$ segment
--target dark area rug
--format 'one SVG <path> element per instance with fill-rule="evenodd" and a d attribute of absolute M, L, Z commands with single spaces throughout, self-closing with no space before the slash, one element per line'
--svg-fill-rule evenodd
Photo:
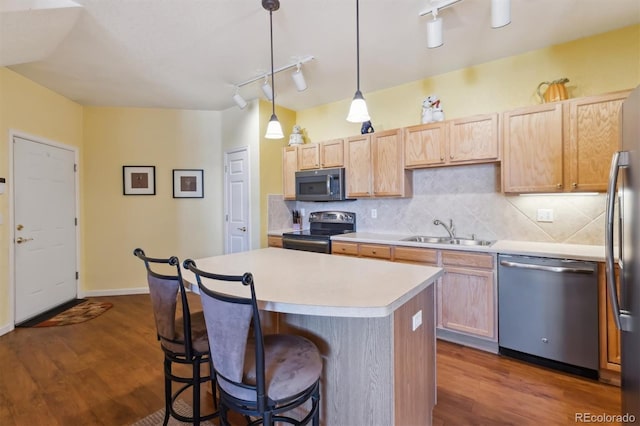
<path fill-rule="evenodd" d="M 97 317 L 113 306 L 110 302 L 99 302 L 83 299 L 75 299 L 48 311 L 22 323 L 15 325 L 18 327 L 44 327 L 70 325 L 84 322 Z"/>

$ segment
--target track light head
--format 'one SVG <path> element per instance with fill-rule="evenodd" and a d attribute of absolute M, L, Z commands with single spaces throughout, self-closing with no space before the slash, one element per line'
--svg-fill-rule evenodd
<path fill-rule="evenodd" d="M 267 77 L 265 74 L 265 79 L 261 87 L 265 96 L 269 101 L 273 101 L 273 93 L 272 88 L 268 81 Z"/>
<path fill-rule="evenodd" d="M 301 70 L 301 65 L 302 64 L 298 63 L 297 68 L 298 69 L 291 74 L 291 75 L 295 85 L 298 91 L 303 91 L 307 89 L 307 84 L 305 80 L 304 76 Z"/>
<path fill-rule="evenodd" d="M 433 14 L 434 19 L 427 22 L 427 48 L 435 48 L 439 47 L 443 45 L 443 35 L 442 31 L 443 29 L 442 18 L 437 16 L 437 14 Z"/>
<path fill-rule="evenodd" d="M 247 105 L 247 103 L 245 99 L 239 94 L 237 90 L 236 91 L 232 98 L 236 104 L 240 109 L 244 109 Z"/>
<path fill-rule="evenodd" d="M 507 25 L 511 22 L 511 0 L 491 0 L 491 25 L 494 29 L 503 27 Z"/>

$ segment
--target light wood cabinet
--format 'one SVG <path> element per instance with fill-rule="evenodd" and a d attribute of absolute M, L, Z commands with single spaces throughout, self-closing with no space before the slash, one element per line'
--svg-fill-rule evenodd
<path fill-rule="evenodd" d="M 358 244 L 354 243 L 338 241 L 331 242 L 332 254 L 341 255 L 358 256 Z"/>
<path fill-rule="evenodd" d="M 445 165 L 446 155 L 446 126 L 444 122 L 440 122 L 408 127 L 404 129 L 404 145 L 405 167 L 410 168 L 437 166 Z"/>
<path fill-rule="evenodd" d="M 344 167 L 344 139 L 334 139 L 336 140 L 325 141 L 320 144 L 320 164 L 322 168 L 329 168 Z"/>
<path fill-rule="evenodd" d="M 359 135 L 351 137 L 346 140 L 345 153 L 346 194 L 348 198 L 372 197 L 372 173 L 371 144 L 369 135 Z"/>
<path fill-rule="evenodd" d="M 442 328 L 474 336 L 487 338 L 497 342 L 496 321 L 496 287 L 494 267 L 494 255 L 443 250 L 442 255 L 442 266 L 445 271 L 442 281 L 441 309 L 442 321 Z"/>
<path fill-rule="evenodd" d="M 621 133 L 621 110 L 623 102 L 630 92 L 626 91 L 613 94 L 575 99 L 568 102 L 568 122 L 567 126 L 568 154 L 570 162 L 567 168 L 568 189 L 574 191 L 606 191 L 610 164 L 613 153 L 619 149 Z"/>
<path fill-rule="evenodd" d="M 504 152 L 502 164 L 503 191 L 508 193 L 545 192 L 557 192 L 563 190 L 563 156 L 562 103 L 552 103 L 533 107 L 523 108 L 503 113 L 503 128 Z"/>
<path fill-rule="evenodd" d="M 299 170 L 309 170 L 323 168 L 344 167 L 344 139 L 336 139 L 317 143 L 305 144 L 298 146 L 298 156 Z"/>
<path fill-rule="evenodd" d="M 480 115 L 471 117 L 453 120 L 447 122 L 448 138 L 448 162 L 451 164 L 458 164 L 492 162 L 500 160 L 498 118 L 498 113 L 494 114 Z"/>
<path fill-rule="evenodd" d="M 616 327 L 612 313 L 610 298 L 607 289 L 605 263 L 599 263 L 598 268 L 599 304 L 599 319 L 600 373 L 600 380 L 620 386 L 621 357 L 620 338 L 620 332 Z M 615 270 L 616 284 L 619 293 L 619 270 L 616 264 Z"/>
<path fill-rule="evenodd" d="M 283 247 L 282 237 L 280 236 L 275 236 L 269 235 L 268 238 L 268 247 L 272 247 L 281 248 Z"/>
<path fill-rule="evenodd" d="M 404 169 L 404 159 L 402 128 L 393 130 L 385 131 L 351 137 L 345 141 L 346 188 L 347 197 L 352 198 L 375 197 L 404 197 L 411 196 L 412 192 L 411 171 Z"/>
<path fill-rule="evenodd" d="M 412 195 L 412 172 L 404 168 L 403 132 L 401 128 L 393 130 L 383 131 L 371 134 L 371 144 L 373 168 L 372 167 L 373 185 L 373 195 L 376 197 L 406 197 Z"/>
<path fill-rule="evenodd" d="M 307 170 L 316 169 L 320 168 L 320 153 L 319 149 L 320 145 L 316 143 L 310 144 L 304 144 L 298 146 L 298 166 L 299 170 Z"/>
<path fill-rule="evenodd" d="M 630 91 L 624 91 L 605 95 L 579 98 L 506 112 L 503 113 L 502 124 L 504 151 L 502 166 L 503 191 L 509 193 L 541 193 L 564 192 L 606 191 L 611 156 L 618 148 L 620 140 L 620 116 L 621 106 Z"/>
<path fill-rule="evenodd" d="M 387 245 L 373 244 L 359 244 L 358 252 L 359 256 L 364 257 L 368 257 L 387 260 L 391 260 L 391 247 Z"/>
<path fill-rule="evenodd" d="M 285 200 L 295 200 L 295 173 L 298 169 L 298 153 L 297 146 L 288 146 L 283 149 L 283 195 Z"/>
<path fill-rule="evenodd" d="M 500 159 L 498 117 L 498 113 L 475 116 L 441 122 L 408 127 L 404 129 L 404 142 L 405 168 L 411 168 L 437 167 L 460 164 L 471 164 L 497 161 Z"/>

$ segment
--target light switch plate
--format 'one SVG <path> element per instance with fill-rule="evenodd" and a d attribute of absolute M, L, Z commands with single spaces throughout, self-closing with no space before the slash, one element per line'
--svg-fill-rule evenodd
<path fill-rule="evenodd" d="M 412 320 L 412 331 L 415 331 L 422 323 L 422 310 L 420 310 L 415 314 L 413 315 Z"/>
<path fill-rule="evenodd" d="M 553 211 L 553 209 L 537 209 L 537 221 L 540 222 L 553 222 L 554 218 Z"/>
<path fill-rule="evenodd" d="M 377 209 L 371 209 L 371 218 L 377 218 Z"/>

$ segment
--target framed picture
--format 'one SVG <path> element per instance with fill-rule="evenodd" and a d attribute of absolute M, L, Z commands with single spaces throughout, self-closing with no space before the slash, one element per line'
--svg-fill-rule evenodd
<path fill-rule="evenodd" d="M 204 198 L 203 187 L 203 169 L 173 169 L 173 198 Z"/>
<path fill-rule="evenodd" d="M 155 176 L 155 166 L 123 166 L 123 195 L 156 195 Z"/>

